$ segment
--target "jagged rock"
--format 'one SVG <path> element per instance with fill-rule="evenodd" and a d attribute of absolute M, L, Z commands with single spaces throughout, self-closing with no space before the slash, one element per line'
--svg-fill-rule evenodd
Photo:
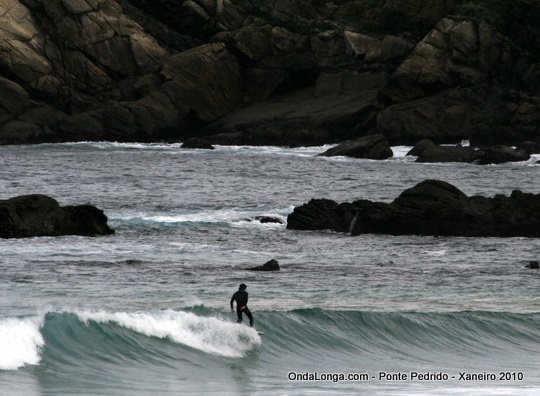
<path fill-rule="evenodd" d="M 365 200 L 339 204 L 333 201 L 323 200 L 314 200 L 293 210 L 288 219 L 288 229 L 309 230 L 317 230 L 328 229 L 340 232 L 350 232 L 353 236 L 368 233 L 399 235 L 434 235 L 476 237 L 540 237 L 540 194 L 525 193 L 516 190 L 509 196 L 498 195 L 492 198 L 478 196 L 468 197 L 457 188 L 443 181 L 427 180 L 405 191 L 390 204 Z"/>
<path fill-rule="evenodd" d="M 249 270 L 254 271 L 279 271 L 280 267 L 278 261 L 274 259 L 273 259 L 260 266 L 258 266 L 249 268 Z"/>
<path fill-rule="evenodd" d="M 271 36 L 272 26 L 268 24 L 261 25 L 254 23 L 241 28 L 233 35 L 232 46 L 252 61 L 256 61 L 266 57 L 270 54 L 271 46 Z"/>
<path fill-rule="evenodd" d="M 404 59 L 414 47 L 414 44 L 409 40 L 399 37 L 390 35 L 380 39 L 364 34 L 346 31 L 344 33 L 347 54 L 350 56 L 359 57 L 367 61 L 383 61 Z"/>
<path fill-rule="evenodd" d="M 478 145 L 492 145 L 496 144 L 505 145 L 519 145 L 521 142 L 530 141 L 540 144 L 540 97 L 535 95 L 529 95 L 522 92 L 511 91 L 503 95 L 497 100 L 491 101 L 481 108 L 481 110 L 471 118 L 470 126 L 466 131 L 470 136 L 471 144 Z"/>
<path fill-rule="evenodd" d="M 438 143 L 449 143 L 463 140 L 468 138 L 465 127 L 472 109 L 470 105 L 460 100 L 443 96 L 433 96 L 391 105 L 378 113 L 377 122 L 377 130 L 386 136 L 391 145 L 413 145 L 421 140 L 428 139 Z"/>
<path fill-rule="evenodd" d="M 293 213 L 288 216 L 287 223 L 287 229 L 304 230 L 312 230 L 331 229 L 340 232 L 350 232 L 352 222 L 356 215 L 358 208 L 354 205 L 348 203 L 340 204 L 335 201 L 327 199 L 312 199 L 308 203 L 294 209 Z"/>
<path fill-rule="evenodd" d="M 13 118 L 24 112 L 28 108 L 30 107 L 30 96 L 21 86 L 10 80 L 0 77 L 0 123 Z"/>
<path fill-rule="evenodd" d="M 384 135 L 380 134 L 366 136 L 351 142 L 344 143 L 330 149 L 318 155 L 327 157 L 338 156 L 345 156 L 359 158 L 375 159 L 380 160 L 389 158 L 393 156 L 393 153 Z"/>
<path fill-rule="evenodd" d="M 156 141 L 183 141 L 191 137 L 207 138 L 211 142 L 226 144 L 315 145 L 351 141 L 369 134 L 382 133 L 391 144 L 414 144 L 426 138 L 440 144 L 469 139 L 473 147 L 499 144 L 513 146 L 523 141 L 539 142 L 540 102 L 540 29 L 536 19 L 540 9 L 538 2 L 519 0 L 513 2 L 392 0 L 376 2 L 368 1 L 248 0 L 238 2 L 215 0 L 55 0 L 4 0 L 0 6 L 2 25 L 0 39 L 0 144 L 52 142 L 79 140 Z M 50 118 L 43 115 L 44 108 L 52 109 Z"/>
<path fill-rule="evenodd" d="M 57 201 L 47 196 L 37 194 L 33 195 L 22 196 L 0 201 L 0 238 L 17 238 L 41 236 L 80 235 L 86 236 L 97 235 L 107 235 L 115 232 L 107 224 L 107 218 L 103 211 L 91 205 L 68 206 L 60 207 Z"/>

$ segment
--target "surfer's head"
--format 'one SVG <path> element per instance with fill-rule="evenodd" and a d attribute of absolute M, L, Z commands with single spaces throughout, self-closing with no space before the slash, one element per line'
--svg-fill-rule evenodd
<path fill-rule="evenodd" d="M 241 291 L 246 290 L 247 286 L 246 285 L 242 283 L 241 285 L 240 283 L 239 290 Z"/>

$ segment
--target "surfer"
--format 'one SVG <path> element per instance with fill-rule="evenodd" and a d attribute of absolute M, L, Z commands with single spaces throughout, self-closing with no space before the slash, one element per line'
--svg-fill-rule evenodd
<path fill-rule="evenodd" d="M 250 326 L 253 327 L 253 317 L 248 307 L 247 308 L 248 299 L 247 286 L 242 283 L 239 287 L 238 291 L 234 293 L 230 301 L 231 311 L 233 314 L 235 311 L 233 304 L 235 300 L 237 304 L 237 311 L 236 309 L 238 320 L 237 318 L 237 323 L 241 323 L 243 319 L 243 314 L 244 312 L 250 321 Z"/>

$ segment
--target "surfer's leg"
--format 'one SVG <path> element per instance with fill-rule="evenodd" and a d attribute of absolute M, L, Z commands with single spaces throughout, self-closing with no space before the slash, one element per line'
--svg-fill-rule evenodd
<path fill-rule="evenodd" d="M 244 312 L 249 319 L 250 321 L 250 326 L 253 327 L 253 323 L 254 323 L 253 317 L 249 309 L 249 308 L 246 307 L 244 310 Z"/>
<path fill-rule="evenodd" d="M 237 323 L 241 323 L 243 318 L 242 317 L 242 309 L 241 311 L 238 307 L 237 309 Z"/>

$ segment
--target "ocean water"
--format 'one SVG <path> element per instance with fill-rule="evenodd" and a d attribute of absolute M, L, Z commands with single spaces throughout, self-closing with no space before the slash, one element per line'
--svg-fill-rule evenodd
<path fill-rule="evenodd" d="M 285 221 L 294 208 L 314 198 L 329 198 L 342 202 L 361 198 L 389 202 L 406 189 L 428 178 L 445 180 L 470 195 L 510 194 L 513 189 L 540 194 L 538 155 L 527 162 L 489 166 L 465 164 L 416 164 L 404 147 L 394 147 L 394 158 L 384 161 L 315 157 L 328 148 L 218 147 L 215 151 L 184 150 L 175 144 L 77 143 L 0 147 L 0 200 L 31 193 L 47 194 L 65 205 L 90 203 L 104 210 L 116 234 L 102 237 L 68 237 L 0 240 L 0 395 L 8 395 L 352 395 L 536 395 L 540 393 L 540 271 L 524 268 L 530 260 L 540 260 L 540 240 L 524 238 L 472 238 L 366 235 L 356 237 L 334 232 L 287 231 Z M 242 282 L 247 284 L 256 330 L 236 323 L 229 309 L 229 299 Z M 279 260 L 281 271 L 266 273 L 247 270 L 271 259 Z M 284 224 L 262 224 L 254 219 L 261 215 L 282 219 Z"/>

